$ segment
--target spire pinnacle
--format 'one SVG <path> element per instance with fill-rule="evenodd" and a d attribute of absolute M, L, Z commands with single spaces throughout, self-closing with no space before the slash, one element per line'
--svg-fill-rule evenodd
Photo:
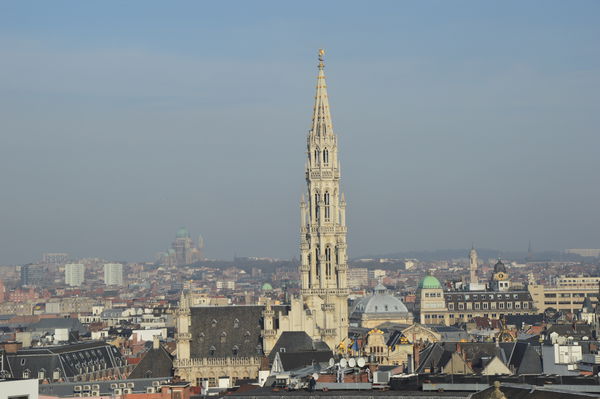
<path fill-rule="evenodd" d="M 324 56 L 325 52 L 323 49 L 319 49 L 318 56 L 319 61 L 318 68 L 319 72 L 318 73 L 316 90 L 315 103 L 313 112 L 313 116 L 311 134 L 319 136 L 325 136 L 329 134 L 333 134 L 333 131 L 329 106 L 324 70 Z"/>

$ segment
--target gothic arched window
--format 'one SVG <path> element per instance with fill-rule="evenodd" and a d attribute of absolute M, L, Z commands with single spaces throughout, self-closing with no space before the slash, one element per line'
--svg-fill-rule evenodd
<path fill-rule="evenodd" d="M 329 221 L 330 217 L 330 196 L 329 192 L 325 192 L 324 196 L 325 212 L 325 220 L 328 221 Z"/>
<path fill-rule="evenodd" d="M 220 341 L 221 343 L 225 343 L 226 341 L 227 333 L 224 331 L 223 331 L 220 336 Z"/>
<path fill-rule="evenodd" d="M 214 356 L 216 351 L 216 348 L 213 346 L 212 345 L 209 349 L 209 354 L 210 356 Z"/>
<path fill-rule="evenodd" d="M 314 206 L 315 212 L 315 218 L 317 222 L 319 219 L 319 208 L 320 208 L 319 204 L 320 200 L 320 196 L 318 192 L 316 193 L 315 194 L 315 202 Z"/>
<path fill-rule="evenodd" d="M 324 164 L 328 164 L 328 151 L 329 150 L 325 149 L 323 151 L 323 162 Z"/>
<path fill-rule="evenodd" d="M 233 356 L 237 356 L 239 351 L 239 348 L 236 344 L 232 349 L 232 354 Z"/>
<path fill-rule="evenodd" d="M 332 271 L 331 268 L 331 247 L 327 246 L 325 250 L 325 256 L 326 270 L 326 274 L 327 278 L 331 278 Z"/>

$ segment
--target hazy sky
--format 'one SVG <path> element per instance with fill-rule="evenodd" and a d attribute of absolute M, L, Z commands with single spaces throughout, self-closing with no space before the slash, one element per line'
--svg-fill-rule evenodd
<path fill-rule="evenodd" d="M 156 1 L 2 1 L 0 13 L 0 264 L 32 262 L 48 251 L 125 260 L 152 259 L 155 253 L 167 248 L 180 225 L 205 238 L 207 257 L 258 256 L 298 256 L 299 198 L 305 187 L 303 176 L 305 146 L 313 102 L 318 47 L 327 48 L 326 69 L 334 126 L 339 138 L 343 189 L 347 195 L 350 256 L 422 249 L 479 247 L 525 250 L 530 239 L 537 250 L 600 246 L 600 23 L 600 1 L 490 1 L 340 2 Z"/>

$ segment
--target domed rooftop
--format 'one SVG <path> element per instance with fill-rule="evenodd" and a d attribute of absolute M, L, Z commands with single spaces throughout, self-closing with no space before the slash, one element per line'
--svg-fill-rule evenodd
<path fill-rule="evenodd" d="M 352 313 L 382 314 L 391 313 L 408 313 L 408 310 L 401 300 L 388 293 L 387 289 L 380 282 L 375 288 L 374 293 L 359 300 L 353 308 Z"/>
<path fill-rule="evenodd" d="M 418 286 L 419 289 L 441 289 L 442 285 L 441 284 L 437 278 L 431 275 L 426 275 L 420 282 Z"/>
<path fill-rule="evenodd" d="M 499 261 L 495 264 L 494 269 L 494 273 L 498 273 L 502 272 L 503 273 L 507 273 L 505 265 L 504 265 L 500 259 L 497 260 Z"/>
<path fill-rule="evenodd" d="M 266 282 L 262 285 L 261 289 L 264 291 L 269 291 L 273 290 L 273 288 L 271 284 L 267 282 Z"/>
<path fill-rule="evenodd" d="M 188 230 L 185 228 L 183 227 L 179 229 L 176 234 L 176 238 L 189 238 L 190 236 Z"/>

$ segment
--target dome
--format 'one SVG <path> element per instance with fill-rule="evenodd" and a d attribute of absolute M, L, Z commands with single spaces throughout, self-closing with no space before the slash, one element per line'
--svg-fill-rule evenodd
<path fill-rule="evenodd" d="M 423 278 L 419 284 L 418 288 L 423 289 L 440 289 L 442 288 L 441 284 L 437 278 L 431 275 L 428 275 Z"/>
<path fill-rule="evenodd" d="M 507 273 L 505 265 L 504 265 L 500 259 L 499 259 L 497 263 L 495 264 L 494 269 L 494 273 L 498 273 L 502 272 L 503 273 Z"/>
<path fill-rule="evenodd" d="M 176 234 L 176 238 L 187 238 L 190 236 L 188 231 L 187 229 L 182 227 L 182 228 L 179 229 Z"/>
<path fill-rule="evenodd" d="M 264 291 L 269 291 L 273 290 L 273 288 L 271 284 L 267 282 L 266 282 L 262 285 L 261 289 Z"/>
<path fill-rule="evenodd" d="M 401 300 L 388 293 L 383 285 L 379 284 L 376 289 L 374 294 L 360 299 L 354 307 L 351 313 L 383 314 L 390 313 L 408 313 L 408 310 Z"/>

